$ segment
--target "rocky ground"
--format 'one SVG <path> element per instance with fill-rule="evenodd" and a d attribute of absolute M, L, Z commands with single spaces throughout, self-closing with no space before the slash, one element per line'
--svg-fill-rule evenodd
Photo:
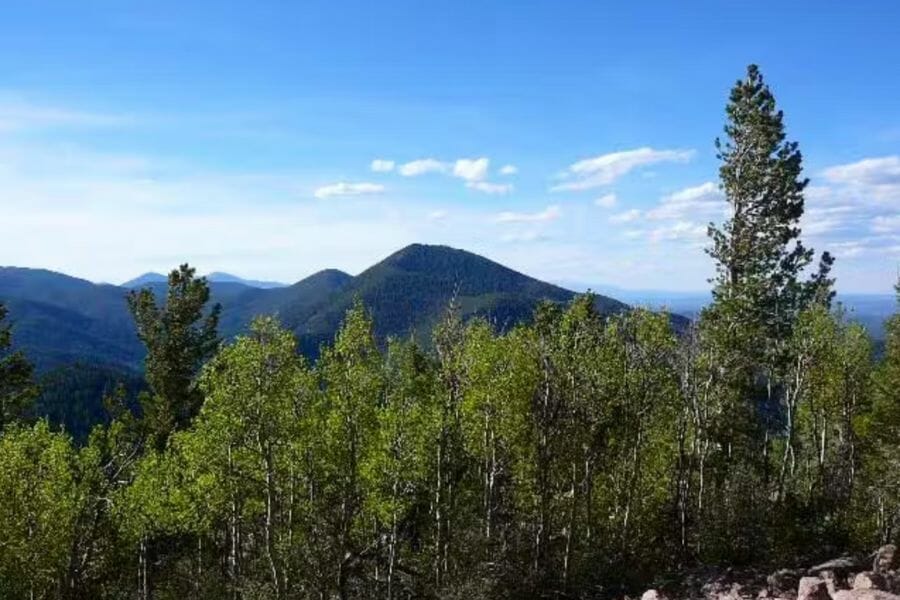
<path fill-rule="evenodd" d="M 770 574 L 748 571 L 713 571 L 699 572 L 686 576 L 682 581 L 664 588 L 647 590 L 640 600 L 680 600 L 684 599 L 713 600 L 900 600 L 900 553 L 895 545 L 885 545 L 868 557 L 842 557 L 819 564 L 805 570 L 795 569 L 783 569 Z"/>

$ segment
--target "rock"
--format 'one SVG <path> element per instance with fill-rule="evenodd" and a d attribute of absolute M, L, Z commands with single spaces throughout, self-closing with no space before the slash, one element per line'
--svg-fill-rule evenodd
<path fill-rule="evenodd" d="M 819 576 L 825 581 L 830 595 L 834 595 L 837 591 L 851 587 L 847 583 L 849 578 L 840 577 L 833 571 L 826 570 L 821 572 Z"/>
<path fill-rule="evenodd" d="M 736 582 L 730 583 L 724 578 L 709 582 L 702 586 L 701 590 L 703 598 L 707 600 L 740 600 L 753 597 L 744 588 L 743 584 Z"/>
<path fill-rule="evenodd" d="M 886 590 L 886 580 L 880 573 L 870 572 L 861 572 L 855 576 L 852 586 L 854 590 Z"/>
<path fill-rule="evenodd" d="M 890 544 L 881 547 L 876 551 L 873 563 L 873 571 L 876 573 L 884 573 L 890 571 L 900 570 L 900 553 L 898 553 L 897 546 Z"/>
<path fill-rule="evenodd" d="M 746 597 L 751 597 L 745 593 L 744 587 L 739 583 L 734 583 L 726 590 L 725 590 L 717 596 L 717 600 L 741 600 Z"/>
<path fill-rule="evenodd" d="M 885 590 L 895 594 L 900 594 L 900 570 L 891 572 L 884 573 L 885 581 L 886 585 Z"/>
<path fill-rule="evenodd" d="M 797 600 L 831 600 L 826 583 L 822 578 L 816 577 L 802 577 L 799 582 L 797 596 Z"/>
<path fill-rule="evenodd" d="M 853 557 L 846 556 L 828 561 L 815 566 L 809 569 L 808 575 L 818 575 L 825 571 L 832 571 L 838 578 L 845 577 L 851 572 L 862 570 L 867 567 L 861 561 Z"/>
<path fill-rule="evenodd" d="M 799 571 L 791 569 L 781 569 L 769 575 L 766 580 L 769 592 L 774 596 L 780 596 L 786 593 L 792 593 L 797 589 L 802 573 Z"/>
<path fill-rule="evenodd" d="M 881 590 L 870 590 L 855 589 L 851 590 L 841 590 L 832 596 L 833 600 L 900 600 L 900 596 Z"/>
<path fill-rule="evenodd" d="M 649 589 L 641 596 L 641 600 L 667 600 L 666 596 L 662 594 L 662 593 L 655 589 Z"/>

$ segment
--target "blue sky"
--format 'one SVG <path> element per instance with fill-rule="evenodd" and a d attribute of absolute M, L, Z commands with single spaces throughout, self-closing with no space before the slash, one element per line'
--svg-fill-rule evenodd
<path fill-rule="evenodd" d="M 473 250 L 546 280 L 582 285 L 685 290 L 703 289 L 712 267 L 703 252 L 705 223 L 723 218 L 713 140 L 721 130 L 728 90 L 750 62 L 758 62 L 785 112 L 789 138 L 799 140 L 810 179 L 804 237 L 810 245 L 838 255 L 839 290 L 889 292 L 900 260 L 900 2 L 658 2 L 604 3 L 594 1 L 362 2 L 30 2 L 4 3 L 0 39 L 0 263 L 54 269 L 96 280 L 119 282 L 146 270 L 165 270 L 187 259 L 203 272 L 222 270 L 256 278 L 292 281 L 329 266 L 355 273 L 409 242 L 442 243 Z"/>

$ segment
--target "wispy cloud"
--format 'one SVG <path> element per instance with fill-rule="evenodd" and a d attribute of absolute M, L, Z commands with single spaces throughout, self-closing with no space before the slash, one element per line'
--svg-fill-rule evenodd
<path fill-rule="evenodd" d="M 561 215 L 561 211 L 559 205 L 551 205 L 542 211 L 533 213 L 513 212 L 502 212 L 496 216 L 495 221 L 499 223 L 544 222 L 552 221 L 558 219 Z"/>
<path fill-rule="evenodd" d="M 130 119 L 126 116 L 82 111 L 26 101 L 20 98 L 5 96 L 0 96 L 0 132 L 36 130 L 67 128 L 86 128 L 115 126 L 128 123 Z"/>
<path fill-rule="evenodd" d="M 547 235 L 540 231 L 536 230 L 525 230 L 527 231 L 512 232 L 504 234 L 500 238 L 501 241 L 507 243 L 526 243 L 550 239 Z"/>
<path fill-rule="evenodd" d="M 406 177 L 414 177 L 431 173 L 435 173 L 447 175 L 463 180 L 468 188 L 485 193 L 498 195 L 510 193 L 514 189 L 511 184 L 499 184 L 485 181 L 489 171 L 490 159 L 485 157 L 477 158 L 461 158 L 454 161 L 443 161 L 432 158 L 419 159 L 402 164 L 397 168 L 399 174 Z"/>
<path fill-rule="evenodd" d="M 700 219 L 709 219 L 722 216 L 726 213 L 727 207 L 724 197 L 717 184 L 709 181 L 699 185 L 686 188 L 672 194 L 663 197 L 658 206 L 647 212 L 647 218 L 655 220 L 673 219 L 682 220 L 687 218 Z"/>
<path fill-rule="evenodd" d="M 689 161 L 694 155 L 694 150 L 658 150 L 647 147 L 605 154 L 582 160 L 570 165 L 562 175 L 568 181 L 552 186 L 551 191 L 580 191 L 609 185 L 633 170 L 646 166 L 659 163 L 672 162 L 681 163 Z"/>
<path fill-rule="evenodd" d="M 482 181 L 475 181 L 467 183 L 468 188 L 490 194 L 494 194 L 498 195 L 507 194 L 513 191 L 514 187 L 512 184 L 500 184 Z"/>
<path fill-rule="evenodd" d="M 889 234 L 900 233 L 900 214 L 896 214 L 892 215 L 882 215 L 874 217 L 871 221 L 870 227 L 873 232 L 885 234 Z"/>
<path fill-rule="evenodd" d="M 502 166 L 499 171 L 500 175 L 509 176 L 514 175 L 518 173 L 518 169 L 515 165 L 509 164 L 505 164 L 507 165 Z"/>
<path fill-rule="evenodd" d="M 439 160 L 432 158 L 418 159 L 400 165 L 398 171 L 402 176 L 413 177 L 430 173 L 439 173 L 451 175 L 469 182 L 483 180 L 487 174 L 490 162 L 485 156 L 478 158 L 462 158 L 452 162 Z"/>
<path fill-rule="evenodd" d="M 631 209 L 613 215 L 608 218 L 610 223 L 617 224 L 625 223 L 635 221 L 642 216 L 642 212 L 638 209 Z"/>
<path fill-rule="evenodd" d="M 366 182 L 356 183 L 340 182 L 317 188 L 314 192 L 314 196 L 319 199 L 324 199 L 336 197 L 346 197 L 380 193 L 384 191 L 385 187 L 380 184 Z"/>
<path fill-rule="evenodd" d="M 801 220 L 801 225 L 803 233 L 811 236 L 820 236 L 845 227 L 848 223 L 856 220 L 854 214 L 854 207 L 843 205 L 841 206 L 826 206 L 822 207 L 816 206 L 809 207 L 805 212 Z"/>
<path fill-rule="evenodd" d="M 594 204 L 599 207 L 604 208 L 613 208 L 617 203 L 617 197 L 615 193 L 610 193 L 599 197 L 594 200 Z"/>
<path fill-rule="evenodd" d="M 391 160 L 381 159 L 375 159 L 371 162 L 370 167 L 371 171 L 384 173 L 393 171 L 395 167 L 395 161 Z"/>
<path fill-rule="evenodd" d="M 450 168 L 447 163 L 431 158 L 415 160 L 402 164 L 398 168 L 398 172 L 405 177 L 414 177 L 430 173 L 446 173 Z"/>
<path fill-rule="evenodd" d="M 830 167 L 823 172 L 824 178 L 833 183 L 839 183 L 876 186 L 891 185 L 900 185 L 900 155 L 864 159 L 853 163 Z"/>
<path fill-rule="evenodd" d="M 678 221 L 671 224 L 655 228 L 649 232 L 649 240 L 652 242 L 685 240 L 698 245 L 707 239 L 707 226 L 688 221 Z"/>

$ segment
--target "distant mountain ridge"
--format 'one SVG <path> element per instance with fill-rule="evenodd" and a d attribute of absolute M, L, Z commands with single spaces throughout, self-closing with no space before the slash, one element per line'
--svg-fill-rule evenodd
<path fill-rule="evenodd" d="M 354 277 L 336 269 L 323 270 L 288 286 L 261 288 L 258 282 L 221 274 L 209 278 L 212 300 L 224 306 L 219 330 L 226 338 L 244 332 L 255 315 L 274 314 L 297 335 L 302 352 L 315 357 L 321 344 L 332 339 L 346 311 L 357 297 L 371 310 L 378 337 L 413 335 L 427 343 L 433 325 L 441 318 L 452 296 L 458 299 L 464 319 L 482 315 L 502 330 L 529 319 L 535 307 L 542 299 L 565 304 L 575 296 L 575 292 L 532 278 L 479 255 L 449 247 L 414 244 L 398 251 Z M 124 298 L 133 287 L 149 287 L 162 298 L 166 289 L 166 276 L 149 272 L 120 286 L 97 284 L 51 271 L 8 267 L 0 269 L 0 300 L 9 306 L 15 346 L 24 350 L 42 371 L 76 363 L 103 365 L 116 369 L 139 370 L 144 355 Z M 628 309 L 626 304 L 605 296 L 597 296 L 597 308 L 608 314 Z"/>
<path fill-rule="evenodd" d="M 136 277 L 121 284 L 121 287 L 128 288 L 134 288 L 157 283 L 164 283 L 168 280 L 165 275 L 155 272 L 147 272 Z"/>
<path fill-rule="evenodd" d="M 267 289 L 287 287 L 287 284 L 271 281 L 255 280 L 245 279 L 228 273 L 220 272 L 214 272 L 204 275 L 209 282 L 229 283 L 236 283 L 256 288 Z M 135 278 L 122 283 L 120 287 L 129 288 L 133 288 L 167 282 L 167 276 L 156 272 L 147 272 Z"/>

